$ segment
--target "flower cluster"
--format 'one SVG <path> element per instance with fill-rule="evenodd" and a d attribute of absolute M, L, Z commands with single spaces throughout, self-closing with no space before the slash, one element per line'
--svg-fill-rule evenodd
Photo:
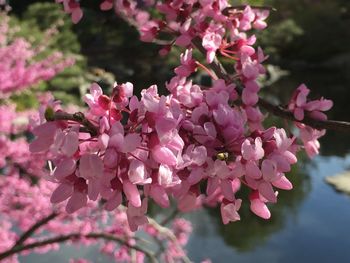
<path fill-rule="evenodd" d="M 327 115 L 322 111 L 327 111 L 333 106 L 333 102 L 327 99 L 321 98 L 317 100 L 308 100 L 307 97 L 311 91 L 302 83 L 295 91 L 289 103 L 288 108 L 293 114 L 297 122 L 294 124 L 299 131 L 299 136 L 304 146 L 305 151 L 309 157 L 313 157 L 319 153 L 320 144 L 318 139 L 324 135 L 326 131 L 324 130 L 317 130 L 310 127 L 304 124 L 298 122 L 304 119 L 305 115 L 313 119 L 320 120 L 327 120 Z"/>
<path fill-rule="evenodd" d="M 334 103 L 330 100 L 322 98 L 318 100 L 307 100 L 307 96 L 309 95 L 310 91 L 303 83 L 295 91 L 287 108 L 293 113 L 296 120 L 301 121 L 304 119 L 305 113 L 310 117 L 314 119 L 325 120 L 327 119 L 327 115 L 322 112 L 330 110 Z"/>
<path fill-rule="evenodd" d="M 68 199 L 66 210 L 72 212 L 84 206 L 88 200 L 104 200 L 106 210 L 111 210 L 124 203 L 128 207 L 129 224 L 133 230 L 146 222 L 147 202 L 152 199 L 163 208 L 169 206 L 169 198 L 177 199 L 178 210 L 185 212 L 195 209 L 204 204 L 211 205 L 220 204 L 222 220 L 226 223 L 240 219 L 239 210 L 243 200 L 237 197 L 241 188 L 248 188 L 251 211 L 265 219 L 271 216 L 266 204 L 277 202 L 277 189 L 290 190 L 292 185 L 285 175 L 297 161 L 296 152 L 302 148 L 297 137 L 281 128 L 271 127 L 266 129 L 263 124 L 264 117 L 259 107 L 259 95 L 260 87 L 258 78 L 266 73 L 262 64 L 267 58 L 261 49 L 254 47 L 256 40 L 253 30 L 263 30 L 267 25 L 265 21 L 269 14 L 269 10 L 252 8 L 248 6 L 230 6 L 227 1 L 145 1 L 141 6 L 132 0 L 114 1 L 105 0 L 100 4 L 103 11 L 114 7 L 117 14 L 128 21 L 139 30 L 141 40 L 148 42 L 157 41 L 166 33 L 173 40 L 164 45 L 160 53 L 165 56 L 174 45 L 185 48 L 174 76 L 165 86 L 171 93 L 167 96 L 159 96 L 156 85 L 142 91 L 140 99 L 132 94 L 132 83 L 116 84 L 111 95 L 102 94 L 101 88 L 94 84 L 85 99 L 90 109 L 77 120 L 72 114 L 69 118 L 62 118 L 62 113 L 49 108 L 52 116 L 34 131 L 38 138 L 31 144 L 34 152 L 49 151 L 55 166 L 51 176 L 58 184 L 52 199 L 55 203 Z M 307 101 L 308 90 L 302 85 L 294 94 L 288 109 L 295 115 L 296 120 L 302 121 L 305 110 L 311 118 L 326 119 L 321 111 L 329 110 L 333 104 L 328 100 Z M 300 130 L 299 137 L 310 157 L 319 152 L 318 138 L 325 133 L 300 123 L 295 124 Z M 208 87 L 197 85 L 190 78 L 201 67 L 212 77 L 212 85 Z M 228 75 L 219 62 L 220 55 L 232 61 L 235 76 Z M 192 57 L 193 49 L 200 50 L 213 71 Z M 157 18 L 152 18 L 149 8 L 159 13 Z"/>
<path fill-rule="evenodd" d="M 107 97 L 97 84 L 93 84 L 85 100 L 89 106 L 89 111 L 79 120 L 74 120 L 74 115 L 62 115 L 62 111 L 49 108 L 47 112 L 53 111 L 51 121 L 41 124 L 32 131 L 37 137 L 30 145 L 31 152 L 48 152 L 55 167 L 51 179 L 59 183 L 51 198 L 51 202 L 58 203 L 67 200 L 66 211 L 71 213 L 87 205 L 88 200 L 104 199 L 105 210 L 112 210 L 125 203 L 130 227 L 133 231 L 147 222 L 146 216 L 148 199 L 152 199 L 162 207 L 169 207 L 169 196 L 178 200 L 178 210 L 186 212 L 198 208 L 202 203 L 210 204 L 221 203 L 222 217 L 225 223 L 239 219 L 238 210 L 242 200 L 236 199 L 235 194 L 242 186 L 252 189 L 250 199 L 252 211 L 263 218 L 269 218 L 270 214 L 266 206 L 266 202 L 276 202 L 277 194 L 272 187 L 289 190 L 293 187 L 283 173 L 290 171 L 290 165 L 296 162 L 295 152 L 299 149 L 293 138 L 288 137 L 283 129 L 271 128 L 267 130 L 248 132 L 245 126 L 246 116 L 243 108 L 229 106 L 238 97 L 232 85 L 226 86 L 223 80 L 217 80 L 211 89 L 203 90 L 183 77 L 175 76 L 167 86 L 171 93 L 169 96 L 160 96 L 157 91 L 157 87 L 153 86 L 141 92 L 142 96 L 140 100 L 132 94 L 133 87 L 131 83 L 116 84 L 111 97 Z M 96 134 L 88 131 L 81 132 L 85 121 L 96 129 Z M 203 194 L 200 189 L 201 184 L 206 184 L 207 190 Z"/>

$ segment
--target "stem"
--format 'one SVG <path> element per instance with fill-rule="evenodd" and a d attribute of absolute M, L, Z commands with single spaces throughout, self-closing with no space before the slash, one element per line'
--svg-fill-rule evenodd
<path fill-rule="evenodd" d="M 212 79 L 217 80 L 218 78 L 212 73 L 214 72 L 212 72 L 206 67 L 202 64 L 199 62 L 197 61 L 195 62 L 197 66 L 201 67 L 204 71 L 208 73 L 208 74 Z"/>

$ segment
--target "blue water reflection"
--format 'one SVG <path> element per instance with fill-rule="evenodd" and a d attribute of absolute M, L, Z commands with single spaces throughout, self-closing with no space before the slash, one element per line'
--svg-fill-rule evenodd
<path fill-rule="evenodd" d="M 350 262 L 350 198 L 335 192 L 332 188 L 325 184 L 324 177 L 344 171 L 350 163 L 350 158 L 328 157 L 317 157 L 314 161 L 303 167 L 310 176 L 312 186 L 311 191 L 299 206 L 295 214 L 283 215 L 285 221 L 282 228 L 266 237 L 262 237 L 259 244 L 246 252 L 226 244 L 216 230 L 217 226 L 212 223 L 212 218 L 207 211 L 201 211 L 190 215 L 195 227 L 188 246 L 189 255 L 196 263 L 208 257 L 214 262 L 285 262 Z M 243 235 L 234 237 L 238 240 L 246 238 Z"/>

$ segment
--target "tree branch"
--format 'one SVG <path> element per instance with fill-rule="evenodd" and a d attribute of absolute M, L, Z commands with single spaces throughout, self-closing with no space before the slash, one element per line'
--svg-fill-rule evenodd
<path fill-rule="evenodd" d="M 52 213 L 46 217 L 45 217 L 39 221 L 31 227 L 25 232 L 23 233 L 13 247 L 14 247 L 18 246 L 22 244 L 38 229 L 42 226 L 46 224 L 51 220 L 58 216 L 58 214 L 54 212 Z"/>
<path fill-rule="evenodd" d="M 98 133 L 98 127 L 97 127 L 88 120 L 82 112 L 77 112 L 73 114 L 66 113 L 61 111 L 53 112 L 52 108 L 48 108 L 45 113 L 45 117 L 47 121 L 64 120 L 69 120 L 74 121 L 82 125 L 83 127 L 84 128 L 80 130 L 87 132 L 91 134 L 91 136 L 96 136 Z"/>
<path fill-rule="evenodd" d="M 59 236 L 36 242 L 24 245 L 23 244 L 15 246 L 7 251 L 0 253 L 0 261 L 15 254 L 23 251 L 40 247 L 51 244 L 62 243 L 71 240 L 83 238 L 92 239 L 102 239 L 110 241 L 113 241 L 126 246 L 130 248 L 141 252 L 145 254 L 149 258 L 150 262 L 155 263 L 159 263 L 152 252 L 137 245 L 132 245 L 127 242 L 127 240 L 108 234 L 102 233 L 92 233 L 84 235 L 77 233 L 71 233 L 73 234 Z"/>
<path fill-rule="evenodd" d="M 229 15 L 230 11 L 233 10 L 237 9 L 239 10 L 243 10 L 248 6 L 246 5 L 236 5 L 234 6 L 230 6 L 225 8 L 222 12 L 225 15 Z M 253 9 L 265 10 L 272 11 L 277 11 L 277 9 L 271 6 L 262 6 L 248 5 Z"/>

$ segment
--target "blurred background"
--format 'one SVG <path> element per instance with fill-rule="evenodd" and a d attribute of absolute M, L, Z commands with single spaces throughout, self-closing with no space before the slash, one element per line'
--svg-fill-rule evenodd
<path fill-rule="evenodd" d="M 299 156 L 300 162 L 288 176 L 294 184 L 294 190 L 280 193 L 278 204 L 271 206 L 272 220 L 264 221 L 252 215 L 247 207 L 242 207 L 241 216 L 243 221 L 223 226 L 217 210 L 203 210 L 186 216 L 193 222 L 194 232 L 187 247 L 190 258 L 197 262 L 208 257 L 214 262 L 250 262 L 258 260 L 264 262 L 350 262 L 350 198 L 335 191 L 324 182 L 324 178 L 350 169 L 350 135 L 329 132 L 321 141 L 321 156 L 310 161 L 306 156 Z M 98 1 L 81 1 L 85 14 L 81 22 L 77 25 L 72 24 L 69 16 L 63 13 L 61 6 L 50 1 L 13 0 L 8 1 L 12 8 L 10 13 L 12 25 L 21 28 L 15 33 L 35 43 L 43 40 L 45 30 L 56 24 L 59 32 L 50 40 L 50 51 L 58 50 L 76 59 L 76 64 L 66 70 L 50 81 L 38 84 L 35 89 L 52 91 L 56 97 L 66 104 L 73 103 L 83 105 L 80 95 L 85 93 L 91 82 L 97 82 L 106 90 L 110 89 L 114 81 L 122 82 L 131 81 L 138 92 L 152 84 L 157 84 L 160 89 L 164 89 L 164 84 L 172 75 L 172 68 L 176 64 L 179 50 L 173 50 L 169 56 L 162 58 L 158 55 L 159 46 L 140 42 L 137 31 L 115 16 L 113 12 L 102 12 L 98 10 Z M 278 10 L 271 13 L 267 30 L 258 34 L 258 43 L 270 57 L 266 63 L 269 72 L 268 78 L 262 80 L 263 92 L 277 103 L 286 104 L 292 92 L 299 84 L 304 83 L 312 90 L 312 97 L 324 96 L 333 100 L 335 105 L 328 118 L 350 121 L 350 0 L 257 0 L 255 1 L 231 1 L 236 4 L 246 3 L 272 6 Z M 62 250 L 44 255 L 30 255 L 22 258 L 22 262 L 62 262 L 70 256 L 86 255 L 95 262 L 107 262 L 112 260 L 99 257 L 93 249 L 83 250 L 72 247 L 66 247 Z M 19 95 L 11 98 L 19 105 L 18 110 L 38 106 L 34 91 L 27 91 Z M 203 82 L 207 81 L 206 77 L 199 74 L 196 79 Z M 271 117 L 267 122 L 278 124 L 279 120 Z"/>

